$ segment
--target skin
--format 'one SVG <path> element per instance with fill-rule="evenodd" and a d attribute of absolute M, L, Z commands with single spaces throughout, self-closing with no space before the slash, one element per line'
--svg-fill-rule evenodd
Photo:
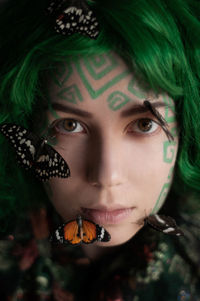
<path fill-rule="evenodd" d="M 106 53 L 88 58 L 78 59 L 60 67 L 48 81 L 48 97 L 50 105 L 47 114 L 49 125 L 54 124 L 54 138 L 50 141 L 67 162 L 71 172 L 71 177 L 66 179 L 52 178 L 46 187 L 47 193 L 55 208 L 65 222 L 76 217 L 82 207 L 87 208 L 95 208 L 103 205 L 109 208 L 118 205 L 128 208 L 134 207 L 130 216 L 117 224 L 103 225 L 111 235 L 111 241 L 107 243 L 97 242 L 91 245 L 83 246 L 87 254 L 97 254 L 103 246 L 111 247 L 123 244 L 135 235 L 143 225 L 139 221 L 151 213 L 156 213 L 164 203 L 173 178 L 173 172 L 178 146 L 178 134 L 174 135 L 174 141 L 170 142 L 155 116 L 148 111 L 124 116 L 119 115 L 134 105 L 142 105 L 146 98 L 153 104 L 160 102 L 164 105 L 157 109 L 169 125 L 169 132 L 177 133 L 177 126 L 175 116 L 174 101 L 164 94 L 155 96 L 151 93 L 145 93 L 124 61 L 114 53 Z M 91 118 L 80 116 L 70 112 L 65 112 L 55 106 L 55 103 L 74 108 L 83 110 L 92 114 Z M 76 121 L 70 132 L 69 127 L 64 129 L 59 119 L 63 118 L 72 119 Z M 141 119 L 148 119 L 149 130 L 145 131 L 141 124 Z"/>
<path fill-rule="evenodd" d="M 152 215 L 153 214 L 157 213 L 164 203 L 165 200 L 172 183 L 174 167 L 174 163 L 176 158 L 178 143 L 178 131 L 176 123 L 174 106 L 173 105 L 173 101 L 168 96 L 164 95 L 163 97 L 163 101 L 168 105 L 169 105 L 174 109 L 169 111 L 168 107 L 165 107 L 165 111 L 164 118 L 168 125 L 171 125 L 171 131 L 170 131 L 174 138 L 174 140 L 170 142 L 166 139 L 163 143 L 163 162 L 164 162 L 170 166 L 169 172 L 166 181 L 163 185 L 161 191 L 154 207 L 152 211 Z M 172 126 L 175 125 L 174 127 Z"/>

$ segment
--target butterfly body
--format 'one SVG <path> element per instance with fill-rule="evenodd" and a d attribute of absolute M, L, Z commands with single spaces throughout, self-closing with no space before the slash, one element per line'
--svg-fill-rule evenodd
<path fill-rule="evenodd" d="M 110 240 L 111 238 L 109 233 L 102 227 L 87 219 L 82 218 L 80 215 L 74 220 L 68 221 L 69 222 L 65 223 L 58 227 L 58 229 L 51 235 L 50 240 L 50 241 L 63 243 L 65 244 L 78 245 L 82 243 L 86 244 L 90 244 L 96 241 L 106 242 Z"/>
<path fill-rule="evenodd" d="M 88 7 L 87 3 L 83 0 L 67 0 L 69 1 L 64 0 L 58 1 L 54 0 L 50 2 L 48 9 L 47 7 L 48 14 L 54 16 L 56 20 L 55 30 L 59 33 L 63 35 L 69 36 L 75 33 L 79 33 L 87 36 L 92 39 L 96 39 L 99 33 L 99 25 L 93 11 Z"/>
<path fill-rule="evenodd" d="M 30 170 L 34 173 L 35 177 L 42 181 L 47 181 L 52 177 L 56 177 L 66 178 L 70 176 L 70 171 L 68 165 L 58 152 L 51 146 L 47 144 L 47 140 L 38 136 L 19 125 L 14 124 L 10 123 L 5 123 L 0 125 L 0 131 L 8 140 L 13 147 L 15 151 L 18 163 L 27 170 Z"/>
<path fill-rule="evenodd" d="M 144 219 L 145 224 L 147 224 L 154 229 L 163 233 L 168 234 L 179 236 L 184 235 L 183 231 L 179 228 L 178 227 L 175 221 L 172 217 L 163 215 L 154 214 L 149 216 Z"/>

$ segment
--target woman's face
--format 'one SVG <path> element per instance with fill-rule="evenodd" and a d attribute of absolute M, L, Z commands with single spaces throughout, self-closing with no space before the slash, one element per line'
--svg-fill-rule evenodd
<path fill-rule="evenodd" d="M 115 54 L 111 52 L 100 55 L 78 59 L 61 67 L 50 79 L 48 87 L 48 95 L 51 106 L 48 111 L 48 120 L 50 125 L 54 121 L 54 130 L 56 137 L 54 148 L 59 152 L 69 165 L 71 176 L 65 179 L 57 178 L 52 178 L 45 187 L 51 201 L 64 222 L 75 218 L 79 214 L 90 219 L 104 227 L 111 235 L 111 240 L 107 243 L 96 242 L 97 245 L 113 246 L 121 244 L 132 238 L 142 226 L 141 220 L 151 213 L 156 213 L 162 205 L 170 188 L 178 146 L 177 126 L 174 113 L 175 109 L 173 100 L 164 94 L 158 96 L 148 95 L 136 84 L 136 80 L 123 60 Z M 147 98 L 165 119 L 174 138 L 174 141 L 169 141 L 157 118 L 144 106 L 143 102 Z"/>

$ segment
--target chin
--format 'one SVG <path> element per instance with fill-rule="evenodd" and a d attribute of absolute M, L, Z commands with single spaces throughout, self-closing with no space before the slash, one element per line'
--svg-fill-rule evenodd
<path fill-rule="evenodd" d="M 120 229 L 120 228 L 115 229 L 115 228 L 110 229 L 110 228 L 107 227 L 106 230 L 110 233 L 111 237 L 111 240 L 107 242 L 98 242 L 94 243 L 98 246 L 105 247 L 112 247 L 121 245 L 127 242 L 135 236 L 135 234 L 144 226 L 139 225 L 135 225 L 132 227 L 127 229 L 124 227 Z"/>

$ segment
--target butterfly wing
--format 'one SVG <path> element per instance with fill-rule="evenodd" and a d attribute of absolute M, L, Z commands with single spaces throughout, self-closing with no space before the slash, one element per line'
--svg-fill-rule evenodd
<path fill-rule="evenodd" d="M 95 241 L 108 242 L 111 238 L 111 237 L 107 230 L 101 226 L 100 226 L 89 220 L 85 219 L 83 219 L 83 243 L 89 244 Z"/>
<path fill-rule="evenodd" d="M 174 219 L 171 217 L 163 215 L 154 214 L 147 217 L 144 221 L 150 226 L 158 231 L 162 232 L 166 234 L 170 234 L 178 236 L 183 235 L 185 235 L 184 234 L 180 228 L 179 229 Z"/>
<path fill-rule="evenodd" d="M 97 241 L 106 242 L 110 241 L 111 237 L 109 233 L 106 229 L 101 226 L 100 227 L 97 223 L 96 225 L 97 229 Z"/>
<path fill-rule="evenodd" d="M 35 176 L 42 180 L 42 181 L 46 181 L 50 179 L 52 177 L 57 177 L 66 178 L 70 176 L 70 170 L 66 162 L 58 152 L 51 146 L 47 144 L 44 144 L 36 159 L 34 171 L 35 172 Z"/>
<path fill-rule="evenodd" d="M 54 149 L 50 145 L 46 144 L 44 140 L 33 133 L 29 131 L 22 126 L 10 123 L 5 123 L 0 125 L 0 132 L 6 137 L 13 147 L 14 147 L 18 163 L 27 170 L 31 169 L 34 174 L 38 179 L 42 181 L 46 181 L 52 177 L 59 177 L 66 178 L 70 176 L 70 170 L 67 164 L 60 154 Z"/>
<path fill-rule="evenodd" d="M 55 17 L 56 21 L 55 30 L 59 33 L 63 35 L 71 35 L 75 33 L 78 33 L 89 36 L 92 39 L 96 39 L 99 33 L 99 25 L 96 17 L 93 12 L 86 3 L 85 1 L 77 1 L 71 0 L 65 1 L 52 1 L 47 9 L 49 14 Z"/>
<path fill-rule="evenodd" d="M 65 243 L 69 243 L 73 245 L 77 245 L 81 243 L 82 239 L 79 233 L 79 229 L 76 219 L 65 224 L 64 229 L 63 227 L 64 237 L 64 241 Z"/>
<path fill-rule="evenodd" d="M 84 219 L 83 220 L 83 227 L 82 225 L 83 229 L 83 243 L 88 244 L 92 243 L 97 240 L 97 233 L 96 224 L 91 221 Z"/>
<path fill-rule="evenodd" d="M 0 125 L 0 131 L 8 140 L 13 147 L 15 151 L 18 163 L 23 167 L 26 169 L 31 169 L 33 165 L 35 155 L 37 146 L 40 145 L 42 140 L 35 135 L 29 132 L 23 127 L 15 124 L 9 123 L 5 123 Z"/>
<path fill-rule="evenodd" d="M 79 234 L 78 229 L 78 225 L 76 220 L 72 220 L 68 222 L 63 224 L 57 228 L 55 232 L 50 236 L 50 241 L 55 242 L 53 243 L 58 242 L 66 244 L 76 245 L 80 244 L 82 240 Z"/>

